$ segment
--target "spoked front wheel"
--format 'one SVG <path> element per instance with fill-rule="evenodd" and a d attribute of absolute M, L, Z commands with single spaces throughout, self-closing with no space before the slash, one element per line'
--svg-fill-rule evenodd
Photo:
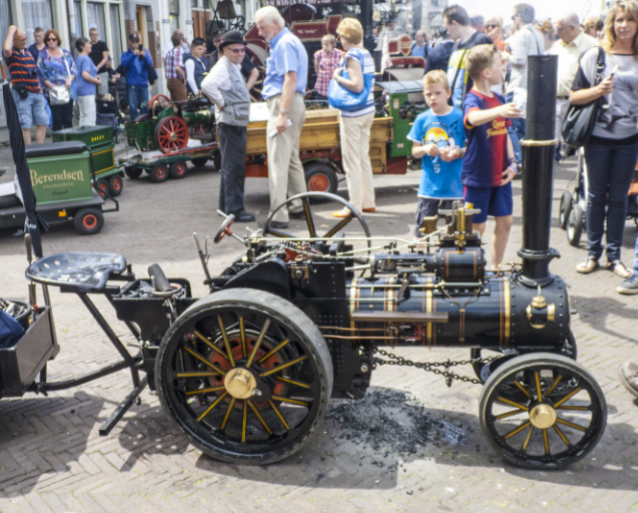
<path fill-rule="evenodd" d="M 561 468 L 582 458 L 595 447 L 602 436 L 606 425 L 607 409 L 603 392 L 591 374 L 570 358 L 549 353 L 536 353 L 515 358 L 499 367 L 486 382 L 481 394 L 479 414 L 483 434 L 494 448 L 509 462 L 520 467 L 543 470 Z M 524 398 L 519 401 L 514 401 L 504 396 L 503 390 L 512 383 L 518 385 Z"/>
<path fill-rule="evenodd" d="M 313 322 L 300 310 L 286 300 L 266 292 L 238 288 L 217 292 L 197 302 L 182 314 L 165 335 L 159 348 L 156 366 L 157 389 L 163 409 L 191 442 L 209 456 L 225 462 L 245 464 L 269 464 L 288 457 L 300 448 L 323 415 L 332 391 L 333 372 L 331 359 L 325 341 Z"/>

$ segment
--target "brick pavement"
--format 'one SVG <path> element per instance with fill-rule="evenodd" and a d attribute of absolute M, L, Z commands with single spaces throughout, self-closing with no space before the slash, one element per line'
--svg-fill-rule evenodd
<path fill-rule="evenodd" d="M 579 347 L 579 360 L 594 374 L 604 390 L 609 406 L 608 428 L 599 446 L 581 462 L 561 472 L 530 472 L 505 465 L 482 437 L 477 416 L 480 387 L 457 382 L 449 390 L 441 379 L 414 369 L 379 368 L 373 375 L 373 386 L 409 390 L 433 416 L 455 424 L 465 432 L 468 444 L 427 445 L 418 455 L 408 456 L 357 445 L 339 439 L 339 426 L 329 420 L 297 455 L 271 467 L 242 467 L 220 463 L 203 456 L 170 427 L 155 396 L 145 390 L 140 406 L 134 406 L 108 438 L 99 438 L 97 428 L 129 391 L 130 379 L 125 371 L 69 391 L 0 402 L 0 512 L 202 511 L 217 508 L 229 511 L 334 512 L 363 510 L 373 512 L 410 511 L 471 512 L 560 510 L 625 511 L 638 505 L 638 448 L 635 431 L 638 426 L 638 406 L 618 383 L 614 372 L 621 362 L 638 356 L 634 335 L 636 311 L 633 298 L 614 293 L 618 278 L 603 270 L 585 278 L 575 274 L 574 265 L 585 257 L 585 248 L 571 248 L 554 220 L 551 241 L 563 256 L 552 264 L 552 271 L 565 277 L 579 314 L 573 317 L 573 328 Z M 206 293 L 191 233 L 214 235 L 220 221 L 215 213 L 220 176 L 209 168 L 195 171 L 184 180 L 154 185 L 145 180 L 126 180 L 119 213 L 108 214 L 103 232 L 93 237 L 78 237 L 71 226 L 57 226 L 44 239 L 46 253 L 75 249 L 112 251 L 124 254 L 141 276 L 149 264 L 159 262 L 169 275 L 190 278 L 196 296 Z M 66 379 L 115 360 L 118 356 L 75 297 L 51 291 L 61 353 L 49 368 L 51 379 Z M 376 177 L 379 211 L 367 217 L 373 233 L 410 237 L 418 172 L 401 177 Z M 0 296 L 27 297 L 23 242 L 0 230 L 0 259 L 3 275 Z M 250 179 L 247 183 L 247 207 L 263 220 L 268 204 L 266 180 Z M 219 271 L 242 251 L 237 241 L 227 240 L 212 248 L 211 272 Z M 404 350 L 406 356 L 423 361 L 467 357 L 466 351 Z M 519 204 L 506 260 L 515 260 L 520 243 L 520 181 L 513 186 Z M 554 194 L 555 204 L 574 173 L 572 165 L 562 165 L 557 171 Z M 630 263 L 636 229 L 631 221 L 626 228 L 625 261 Z M 97 300 L 110 321 L 116 321 L 107 303 Z M 330 206 L 320 206 L 325 224 L 329 219 Z M 125 327 L 115 323 L 117 333 L 125 335 Z"/>

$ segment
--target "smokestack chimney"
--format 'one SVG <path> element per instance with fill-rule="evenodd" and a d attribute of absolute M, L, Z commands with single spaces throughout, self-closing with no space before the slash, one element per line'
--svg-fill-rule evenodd
<path fill-rule="evenodd" d="M 522 283 L 533 287 L 548 285 L 554 278 L 549 272 L 549 263 L 553 258 L 561 256 L 556 250 L 549 247 L 553 185 L 554 153 L 557 142 L 555 138 L 555 122 L 557 83 L 557 56 L 538 55 L 528 57 L 528 88 L 526 138 L 521 141 L 522 157 L 523 242 L 523 246 L 517 254 L 523 259 Z"/>

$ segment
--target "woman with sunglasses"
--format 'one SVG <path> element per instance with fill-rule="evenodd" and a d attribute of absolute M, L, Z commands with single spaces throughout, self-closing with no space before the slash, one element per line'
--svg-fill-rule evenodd
<path fill-rule="evenodd" d="M 493 43 L 501 52 L 505 50 L 506 46 L 503 36 L 503 20 L 501 16 L 490 16 L 486 21 L 484 26 L 487 35 L 489 36 Z"/>
<path fill-rule="evenodd" d="M 46 32 L 44 40 L 47 46 L 41 52 L 37 63 L 38 73 L 46 88 L 45 94 L 50 105 L 53 121 L 53 131 L 72 127 L 73 102 L 77 99 L 75 81 L 77 70 L 71 53 L 67 50 L 60 48 L 61 40 L 58 33 L 54 29 L 50 29 Z M 54 88 L 64 86 L 68 93 L 69 102 L 52 102 L 51 93 Z"/>
<path fill-rule="evenodd" d="M 629 278 L 632 274 L 621 261 L 621 255 L 629 189 L 638 156 L 638 4 L 632 0 L 624 0 L 611 5 L 605 20 L 605 39 L 602 45 L 604 56 L 603 80 L 596 85 L 597 65 L 600 49 L 592 48 L 581 55 L 578 70 L 571 89 L 569 100 L 572 105 L 585 105 L 595 101 L 599 106 L 592 135 L 584 148 L 587 167 L 588 191 L 586 220 L 589 251 L 586 260 L 576 266 L 576 271 L 582 274 L 588 274 L 599 268 L 599 261 L 604 254 L 603 235 L 606 240 L 606 268 L 622 278 Z"/>

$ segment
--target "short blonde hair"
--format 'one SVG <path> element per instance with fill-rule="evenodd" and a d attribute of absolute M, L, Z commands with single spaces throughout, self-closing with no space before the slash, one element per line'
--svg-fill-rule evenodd
<path fill-rule="evenodd" d="M 604 25 L 604 32 L 605 36 L 603 46 L 606 51 L 611 51 L 616 42 L 616 34 L 614 29 L 615 19 L 619 11 L 623 11 L 626 16 L 629 16 L 638 22 L 638 4 L 632 0 L 623 0 L 617 2 L 608 10 Z M 638 33 L 633 41 L 633 53 L 638 55 Z"/>
<path fill-rule="evenodd" d="M 477 80 L 484 69 L 485 70 L 491 66 L 495 55 L 499 54 L 498 48 L 493 44 L 482 44 L 474 47 L 468 52 L 466 60 L 466 71 L 473 80 Z"/>
<path fill-rule="evenodd" d="M 334 35 L 330 34 L 326 34 L 321 38 L 322 43 L 326 43 L 330 44 L 333 48 L 336 47 L 336 39 Z"/>
<path fill-rule="evenodd" d="M 352 44 L 357 45 L 362 41 L 363 37 L 363 28 L 361 24 L 357 19 L 353 18 L 344 18 L 339 24 L 337 28 L 337 33 L 341 38 L 345 39 Z"/>
<path fill-rule="evenodd" d="M 423 78 L 423 87 L 429 86 L 437 84 L 442 84 L 445 90 L 449 90 L 449 83 L 447 75 L 443 70 L 432 70 L 427 73 Z"/>

